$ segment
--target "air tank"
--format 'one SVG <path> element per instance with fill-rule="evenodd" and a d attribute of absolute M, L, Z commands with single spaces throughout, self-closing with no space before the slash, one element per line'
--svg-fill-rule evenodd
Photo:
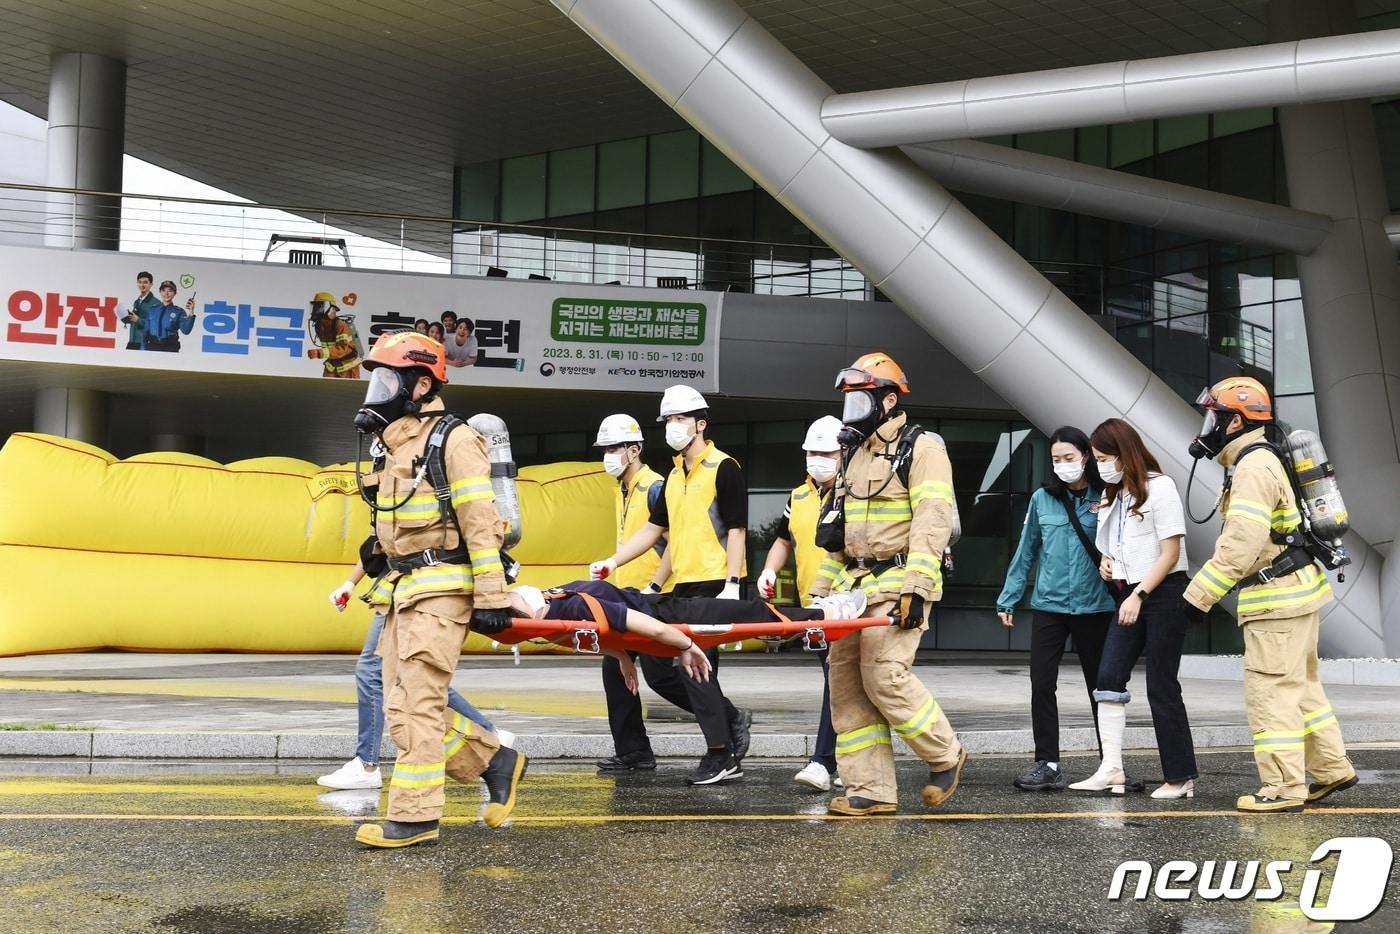
<path fill-rule="evenodd" d="M 1334 469 L 1317 434 L 1307 429 L 1297 429 L 1288 434 L 1286 442 L 1287 454 L 1300 489 L 1304 512 L 1314 534 L 1323 539 L 1334 541 L 1341 538 L 1349 528 L 1348 513 L 1336 481 Z"/>
<path fill-rule="evenodd" d="M 517 468 L 514 462 L 509 432 L 505 422 L 500 417 L 485 413 L 479 413 L 469 418 L 467 423 L 486 439 L 491 469 L 491 479 L 496 509 L 505 526 L 504 548 L 508 549 L 518 544 L 522 535 L 522 519 L 516 482 Z"/>

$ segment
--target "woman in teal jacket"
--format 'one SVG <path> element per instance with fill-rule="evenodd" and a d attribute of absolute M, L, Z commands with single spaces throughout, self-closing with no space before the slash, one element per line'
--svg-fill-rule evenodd
<path fill-rule="evenodd" d="M 1066 787 L 1059 766 L 1059 729 L 1056 691 L 1059 669 L 1067 638 L 1072 635 L 1097 725 L 1097 707 L 1092 697 L 1103 648 L 1115 605 L 1098 571 L 1099 557 L 1093 546 L 1102 487 L 1086 434 L 1068 425 L 1057 430 L 1050 438 L 1053 475 L 1031 498 L 1021 538 L 996 605 L 1004 626 L 1014 626 L 1014 607 L 1021 601 L 1031 567 L 1038 566 L 1031 598 L 1031 645 L 1032 723 L 1036 749 L 1036 765 L 1013 783 L 1022 790 L 1060 790 Z M 1078 534 L 1070 520 L 1071 511 L 1084 534 Z"/>

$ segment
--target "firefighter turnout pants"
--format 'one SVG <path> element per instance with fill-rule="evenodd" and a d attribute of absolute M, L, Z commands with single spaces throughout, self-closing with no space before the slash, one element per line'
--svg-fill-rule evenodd
<path fill-rule="evenodd" d="M 933 696 L 910 670 L 923 630 L 903 630 L 893 626 L 864 629 L 830 645 L 829 658 L 831 713 L 836 734 L 837 767 L 848 794 L 882 802 L 896 802 L 896 782 L 892 735 L 897 735 L 935 772 L 955 766 L 962 750 L 954 732 Z M 897 603 L 891 600 L 868 606 L 866 617 L 889 615 Z"/>
<path fill-rule="evenodd" d="M 446 694 L 468 630 L 466 624 L 411 608 L 392 609 L 387 616 L 377 651 L 383 661 L 386 712 L 390 733 L 399 751 L 389 786 L 388 820 L 413 822 L 439 819 L 443 813 L 446 775 L 462 783 L 472 783 L 479 777 L 500 745 L 496 735 L 446 707 Z"/>
<path fill-rule="evenodd" d="M 1318 612 L 1296 617 L 1247 621 L 1242 625 L 1245 647 L 1244 686 L 1248 718 L 1253 735 L 1254 754 L 1262 785 L 1261 795 L 1305 800 L 1308 792 L 1307 771 L 1321 784 L 1345 778 L 1353 773 L 1337 720 L 1318 677 Z"/>

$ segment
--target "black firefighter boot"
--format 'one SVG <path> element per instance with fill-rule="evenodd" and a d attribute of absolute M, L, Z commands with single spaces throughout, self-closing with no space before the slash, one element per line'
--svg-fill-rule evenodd
<path fill-rule="evenodd" d="M 501 747 L 493 756 L 481 777 L 488 790 L 489 800 L 483 812 L 483 822 L 490 828 L 497 828 L 506 821 L 515 806 L 517 788 L 525 773 L 527 766 L 527 757 L 513 748 Z"/>
<path fill-rule="evenodd" d="M 388 820 L 380 824 L 362 824 L 356 832 L 356 841 L 367 846 L 377 848 L 401 848 L 423 843 L 436 843 L 439 838 L 439 821 L 435 819 L 427 821 L 405 822 Z"/>

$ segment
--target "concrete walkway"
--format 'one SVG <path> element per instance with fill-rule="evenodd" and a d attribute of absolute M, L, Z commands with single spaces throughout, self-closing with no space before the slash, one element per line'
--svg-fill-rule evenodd
<path fill-rule="evenodd" d="M 353 656 L 90 653 L 0 658 L 0 756 L 344 759 L 353 754 L 355 728 Z M 518 666 L 506 655 L 463 658 L 453 684 L 500 725 L 520 735 L 519 747 L 537 757 L 594 758 L 612 753 L 596 659 L 567 656 L 526 656 Z M 1024 654 L 941 653 L 920 658 L 916 669 L 972 752 L 1029 755 L 1033 750 L 1029 719 L 1029 685 Z M 816 659 L 796 654 L 723 656 L 721 682 L 732 701 L 755 712 L 751 757 L 803 758 L 810 753 L 821 695 L 821 673 Z M 1246 746 L 1250 741 L 1239 683 L 1209 679 L 1183 679 L 1184 692 L 1198 747 Z M 1400 693 L 1388 686 L 1329 685 L 1329 693 L 1349 742 L 1400 741 Z M 657 755 L 695 757 L 703 747 L 693 719 L 643 690 L 649 729 Z M 1081 675 L 1072 659 L 1060 676 L 1062 752 L 1093 750 L 1096 745 Z M 1154 748 L 1142 670 L 1138 670 L 1131 686 L 1138 696 L 1129 709 L 1128 747 Z"/>

